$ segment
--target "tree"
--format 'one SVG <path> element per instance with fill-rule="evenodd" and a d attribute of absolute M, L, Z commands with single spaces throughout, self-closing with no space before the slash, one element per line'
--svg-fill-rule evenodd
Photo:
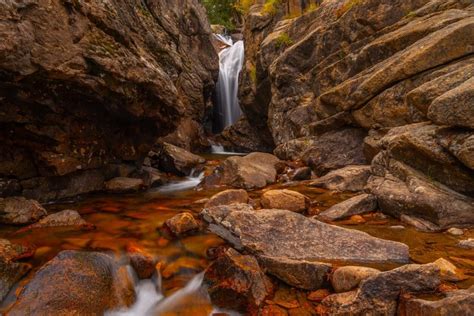
<path fill-rule="evenodd" d="M 235 8 L 236 0 L 201 0 L 206 9 L 208 14 L 209 19 L 211 24 L 219 24 L 225 26 L 228 30 L 233 30 L 235 27 L 233 20 L 233 16 L 235 12 Z"/>

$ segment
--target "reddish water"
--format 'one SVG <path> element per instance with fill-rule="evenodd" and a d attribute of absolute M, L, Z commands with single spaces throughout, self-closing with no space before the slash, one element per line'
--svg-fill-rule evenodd
<path fill-rule="evenodd" d="M 32 244 L 38 248 L 32 262 L 36 269 L 55 256 L 59 251 L 68 249 L 99 250 L 113 251 L 118 254 L 122 253 L 127 246 L 134 245 L 142 248 L 156 257 L 163 266 L 163 294 L 168 295 L 183 287 L 195 275 L 207 267 L 206 249 L 223 244 L 222 240 L 215 235 L 203 233 L 178 240 L 169 240 L 159 229 L 168 218 L 183 211 L 190 211 L 197 214 L 203 205 L 195 202 L 213 195 L 224 188 L 213 190 L 189 190 L 177 193 L 167 193 L 151 192 L 129 195 L 113 196 L 109 195 L 89 196 L 70 204 L 61 204 L 47 206 L 50 212 L 65 209 L 75 209 L 89 222 L 95 225 L 96 229 L 92 231 L 78 231 L 66 229 L 41 229 L 17 234 L 18 227 L 1 227 L 0 238 L 5 238 L 15 242 Z M 381 219 L 376 216 L 368 215 L 364 217 L 365 223 L 345 222 L 340 223 L 347 227 L 364 231 L 378 237 L 403 242 L 409 245 L 412 261 L 419 263 L 429 263 L 441 257 L 448 259 L 464 270 L 469 279 L 457 285 L 464 287 L 474 284 L 474 252 L 456 247 L 457 242 L 461 239 L 474 238 L 473 230 L 458 238 L 444 233 L 431 234 L 419 232 L 412 228 L 394 229 L 389 226 L 400 225 L 398 221 L 391 219 Z M 345 194 L 336 194 L 300 184 L 285 186 L 309 196 L 312 201 L 311 212 L 317 213 L 351 195 Z M 206 315 L 211 308 L 209 303 L 202 300 L 193 305 L 187 304 L 186 308 L 196 308 Z M 258 198 L 262 191 L 251 192 L 251 197 Z M 200 315 L 186 310 L 181 315 Z M 11 295 L 4 307 L 15 300 Z"/>

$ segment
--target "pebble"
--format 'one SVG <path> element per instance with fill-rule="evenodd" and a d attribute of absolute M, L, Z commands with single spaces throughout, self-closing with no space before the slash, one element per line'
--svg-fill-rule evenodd
<path fill-rule="evenodd" d="M 453 228 L 448 229 L 447 232 L 452 235 L 457 236 L 463 235 L 464 233 L 464 231 L 462 229 L 456 228 L 453 227 Z"/>
<path fill-rule="evenodd" d="M 391 229 L 400 230 L 406 229 L 405 228 L 405 227 L 401 225 L 397 225 L 393 226 L 390 226 Z"/>

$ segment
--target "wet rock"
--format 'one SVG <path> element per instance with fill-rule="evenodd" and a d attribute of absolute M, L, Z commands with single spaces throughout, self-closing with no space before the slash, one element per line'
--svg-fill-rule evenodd
<path fill-rule="evenodd" d="M 448 233 L 454 236 L 460 236 L 464 234 L 464 231 L 461 229 L 453 227 L 453 228 L 448 229 L 447 232 Z"/>
<path fill-rule="evenodd" d="M 403 303 L 400 309 L 400 315 L 415 316 L 427 315 L 438 316 L 463 315 L 467 316 L 472 314 L 474 307 L 474 286 L 473 286 L 466 290 L 459 290 L 448 292 L 447 297 L 442 299 L 433 301 L 414 298 L 416 299 L 411 299 Z"/>
<path fill-rule="evenodd" d="M 459 247 L 469 249 L 474 249 L 474 238 L 468 238 L 470 239 L 461 240 L 458 244 Z"/>
<path fill-rule="evenodd" d="M 239 204 L 230 206 L 222 206 L 205 209 L 201 212 L 201 216 L 209 225 L 210 230 L 232 244 L 238 249 L 243 249 L 259 257 L 264 256 L 280 258 L 287 258 L 293 260 L 333 260 L 357 262 L 408 262 L 408 247 L 401 243 L 379 239 L 362 232 L 326 224 L 291 211 L 268 209 L 255 211 L 249 205 Z"/>
<path fill-rule="evenodd" d="M 361 282 L 359 286 L 358 290 L 354 291 L 331 295 L 324 299 L 322 303 L 325 308 L 327 313 L 331 315 L 341 314 L 360 315 L 395 315 L 397 307 L 397 300 L 401 292 L 408 292 L 412 293 L 433 291 L 440 285 L 439 269 L 435 264 L 419 265 L 411 264 L 389 271 L 379 273 Z"/>
<path fill-rule="evenodd" d="M 35 251 L 34 247 L 11 243 L 9 240 L 4 239 L 0 239 L 0 258 L 6 261 L 16 261 L 23 258 L 27 258 L 33 256 Z"/>
<path fill-rule="evenodd" d="M 358 215 L 374 211 L 377 207 L 377 200 L 375 196 L 368 194 L 361 194 L 344 201 L 333 206 L 319 214 L 318 217 L 328 221 L 333 221 L 343 219 L 354 215 Z"/>
<path fill-rule="evenodd" d="M 330 278 L 332 286 L 337 293 L 346 292 L 350 291 L 358 287 L 362 281 L 380 273 L 380 271 L 376 269 L 367 267 L 355 266 L 346 266 L 337 268 Z"/>
<path fill-rule="evenodd" d="M 127 255 L 130 261 L 130 264 L 137 274 L 139 279 L 146 279 L 151 278 L 154 273 L 156 272 L 155 261 L 153 257 L 145 251 L 139 247 L 130 244 L 127 248 Z"/>
<path fill-rule="evenodd" d="M 262 316 L 288 316 L 288 315 L 287 311 L 283 308 L 276 305 L 267 305 L 262 308 L 261 313 Z"/>
<path fill-rule="evenodd" d="M 404 214 L 400 216 L 400 220 L 404 223 L 405 223 L 414 227 L 418 230 L 424 232 L 438 232 L 442 230 L 439 226 L 432 223 L 426 220 L 412 216 L 411 216 Z"/>
<path fill-rule="evenodd" d="M 128 193 L 135 192 L 139 191 L 143 189 L 145 185 L 143 180 L 141 179 L 121 177 L 116 178 L 112 179 L 105 183 L 105 187 L 108 192 L 115 193 Z"/>
<path fill-rule="evenodd" d="M 293 181 L 299 181 L 310 180 L 312 176 L 312 171 L 310 167 L 302 167 L 297 169 L 291 174 L 290 179 Z"/>
<path fill-rule="evenodd" d="M 35 222 L 47 215 L 46 211 L 37 201 L 33 200 L 28 200 L 23 197 L 12 197 L 8 198 L 0 198 L 0 222 L 6 224 L 12 224 L 16 225 L 27 224 Z"/>
<path fill-rule="evenodd" d="M 174 216 L 166 221 L 165 224 L 171 231 L 174 235 L 178 236 L 183 236 L 195 232 L 199 229 L 199 225 L 192 214 L 188 212 L 184 212 Z"/>
<path fill-rule="evenodd" d="M 63 251 L 41 268 L 19 294 L 18 300 L 8 314 L 13 315 L 23 315 L 36 314 L 41 315 L 64 314 L 102 314 L 107 310 L 128 306 L 132 304 L 135 298 L 133 286 L 125 266 L 119 266 L 112 257 L 101 253 L 72 251 Z"/>
<path fill-rule="evenodd" d="M 270 154 L 256 152 L 243 157 L 235 156 L 227 158 L 220 166 L 216 168 L 213 175 L 209 176 L 205 179 L 205 182 L 217 182 L 221 184 L 241 188 L 248 190 L 262 188 L 275 182 L 278 173 L 282 167 L 282 162 L 276 157 Z"/>
<path fill-rule="evenodd" d="M 371 166 L 348 166 L 343 168 L 332 171 L 322 177 L 315 180 L 310 184 L 311 186 L 320 187 L 330 190 L 343 192 L 346 191 L 350 191 L 355 192 L 362 191 L 366 185 L 369 178 L 371 174 Z"/>
<path fill-rule="evenodd" d="M 136 175 L 140 175 L 143 180 L 146 187 L 152 188 L 157 187 L 164 184 L 167 180 L 167 177 L 163 173 L 156 169 L 152 167 L 145 167 L 147 166 L 143 167 L 142 168 L 141 172 Z"/>
<path fill-rule="evenodd" d="M 273 288 L 271 283 L 260 268 L 258 262 L 253 256 L 247 255 L 242 255 L 230 247 L 228 250 L 209 266 L 205 273 L 205 283 L 209 286 L 208 291 L 212 301 L 217 306 L 236 310 L 250 314 L 258 312 L 258 308 L 272 292 Z"/>
<path fill-rule="evenodd" d="M 2 301 L 7 295 L 12 287 L 25 275 L 30 271 L 32 267 L 30 264 L 14 262 L 4 258 L 0 258 L 0 301 Z"/>
<path fill-rule="evenodd" d="M 461 270 L 460 270 L 453 264 L 447 260 L 443 258 L 439 258 L 439 259 L 433 262 L 433 263 L 439 267 L 441 275 L 441 279 L 447 281 L 454 282 L 458 282 L 465 279 L 466 278 Z"/>
<path fill-rule="evenodd" d="M 325 298 L 331 294 L 328 289 L 320 289 L 309 293 L 307 297 L 307 299 L 311 301 L 320 302 Z"/>
<path fill-rule="evenodd" d="M 278 258 L 274 257 L 258 256 L 258 260 L 262 267 L 270 274 L 274 275 L 279 279 L 294 287 L 309 290 L 313 290 L 321 288 L 324 283 L 327 279 L 327 276 L 330 271 L 332 266 L 326 263 L 308 261 L 304 260 L 294 260 L 283 257 Z"/>
<path fill-rule="evenodd" d="M 214 195 L 206 202 L 205 206 L 206 208 L 215 206 L 224 205 L 237 204 L 242 203 L 244 204 L 249 202 L 249 198 L 248 194 L 245 190 L 239 189 L 229 189 L 231 190 L 226 190 L 218 193 Z"/>
<path fill-rule="evenodd" d="M 261 198 L 261 203 L 263 208 L 274 209 L 280 209 L 287 210 L 300 213 L 308 209 L 310 202 L 309 198 L 302 194 L 298 192 L 284 189 L 285 190 L 271 190 L 264 192 Z"/>
<path fill-rule="evenodd" d="M 169 172 L 181 176 L 186 176 L 191 175 L 192 171 L 203 167 L 204 162 L 205 164 L 205 159 L 200 156 L 192 154 L 186 150 L 173 145 L 166 143 L 164 143 L 158 147 L 157 152 L 150 155 L 152 159 L 152 165 L 157 168 L 166 172 Z M 157 162 L 153 162 L 156 158 Z"/>
<path fill-rule="evenodd" d="M 78 228 L 87 229 L 93 228 L 94 226 L 83 219 L 77 211 L 73 210 L 65 210 L 49 215 L 35 223 L 27 227 L 30 229 L 39 228 L 54 227 L 73 226 Z"/>
<path fill-rule="evenodd" d="M 332 170 L 338 169 L 350 165 L 362 165 L 367 164 L 362 150 L 363 141 L 366 136 L 365 132 L 359 129 L 346 129 L 339 131 L 326 133 L 319 137 L 313 147 L 303 154 L 303 160 L 314 170 L 316 174 L 320 176 Z"/>

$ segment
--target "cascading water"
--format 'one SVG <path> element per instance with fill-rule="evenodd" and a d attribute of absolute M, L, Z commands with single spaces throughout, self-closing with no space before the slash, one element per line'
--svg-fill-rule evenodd
<path fill-rule="evenodd" d="M 220 131 L 236 122 L 242 114 L 239 104 L 238 97 L 239 75 L 243 66 L 244 56 L 244 45 L 243 41 L 238 41 L 234 43 L 231 38 L 221 35 L 216 35 L 217 39 L 228 46 L 219 53 L 219 75 L 216 92 L 217 98 L 217 118 L 216 122 Z"/>

